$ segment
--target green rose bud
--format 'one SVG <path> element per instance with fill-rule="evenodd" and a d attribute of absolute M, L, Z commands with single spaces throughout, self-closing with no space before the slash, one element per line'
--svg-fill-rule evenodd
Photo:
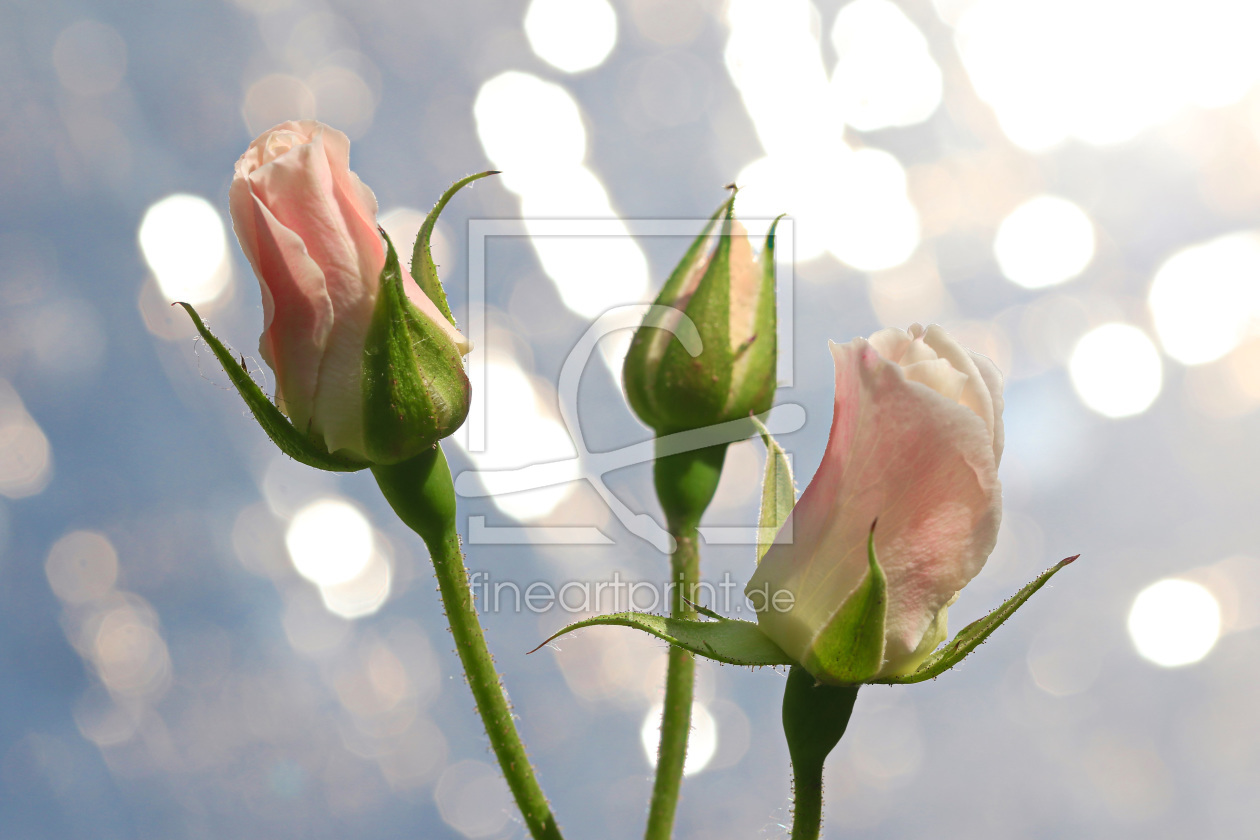
<path fill-rule="evenodd" d="M 623 370 L 625 390 L 636 415 L 660 435 L 709 426 L 769 410 L 776 386 L 776 328 L 774 234 L 773 224 L 759 256 L 755 258 L 745 228 L 733 218 L 734 195 L 713 216 L 679 263 L 655 301 L 659 308 L 651 311 L 635 334 Z M 684 315 L 694 323 L 702 342 L 702 351 L 693 357 L 672 333 Z M 720 234 L 712 233 L 720 221 Z"/>

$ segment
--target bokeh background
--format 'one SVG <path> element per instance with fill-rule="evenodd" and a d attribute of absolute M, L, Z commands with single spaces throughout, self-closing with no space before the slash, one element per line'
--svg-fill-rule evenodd
<path fill-rule="evenodd" d="M 707 218 L 735 180 L 749 221 L 788 212 L 795 224 L 790 367 L 777 400 L 805 406 L 808 424 L 783 440 L 805 481 L 821 459 L 830 414 L 831 366 L 825 343 L 915 321 L 941 323 L 1007 371 L 1005 518 L 997 552 L 952 612 L 954 627 L 976 617 L 1058 558 L 1083 555 L 960 669 L 928 685 L 863 690 L 850 732 L 829 763 L 827 836 L 1020 838 L 1249 837 L 1260 814 L 1260 516 L 1260 7 L 1251 0 L 548 0 L 444 3 L 409 0 L 222 0 L 38 3 L 0 2 L 0 834 L 6 838 L 523 837 L 462 683 L 422 546 L 392 518 L 367 476 L 318 474 L 277 455 L 171 300 L 190 300 L 271 386 L 254 350 L 262 317 L 257 286 L 231 235 L 226 199 L 233 163 L 256 133 L 287 117 L 319 117 L 353 137 L 352 165 L 379 196 L 386 228 L 406 238 L 447 183 L 491 165 L 506 172 L 457 196 L 438 227 L 437 257 L 460 319 L 466 319 L 469 218 Z M 575 615 L 502 611 L 484 619 L 527 741 L 569 837 L 632 838 L 642 830 L 663 645 L 623 629 L 593 629 L 528 657 L 524 653 Z M 589 320 L 611 305 L 648 299 L 687 245 L 680 237 L 590 241 L 510 237 L 486 248 L 486 451 L 447 445 L 456 471 L 570 458 L 576 451 L 556 411 L 557 372 Z M 777 719 L 784 674 L 701 665 L 692 762 L 679 815 L 679 838 L 782 837 L 788 816 L 787 758 Z M 620 526 L 586 483 L 462 502 L 483 531 L 470 541 L 470 566 L 498 581 L 663 580 L 667 558 Z M 580 402 L 586 446 L 595 452 L 647 439 L 616 384 L 624 336 L 607 338 L 585 374 Z M 735 445 L 708 524 L 747 525 L 754 516 L 761 449 Z M 513 544 L 512 527 L 598 527 L 608 545 Z M 709 546 L 705 577 L 746 582 L 754 562 L 747 546 Z M 630 509 L 658 515 L 645 464 L 606 477 Z"/>

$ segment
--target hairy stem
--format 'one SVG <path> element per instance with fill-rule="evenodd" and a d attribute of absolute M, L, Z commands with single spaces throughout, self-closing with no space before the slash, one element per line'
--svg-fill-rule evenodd
<path fill-rule="evenodd" d="M 654 474 L 657 493 L 665 512 L 670 531 L 676 541 L 676 549 L 671 558 L 671 616 L 685 618 L 695 618 L 696 587 L 699 582 L 699 522 L 717 487 L 726 451 L 726 444 L 695 451 L 660 457 L 656 461 Z M 671 837 L 684 768 L 691 723 L 695 665 L 693 654 L 679 647 L 670 647 L 656 773 L 644 840 L 667 840 Z"/>
<path fill-rule="evenodd" d="M 818 840 L 821 829 L 823 798 L 823 770 L 826 758 L 838 743 L 847 729 L 858 691 L 859 685 L 836 686 L 819 684 L 802 666 L 794 665 L 790 670 L 784 697 L 782 719 L 793 770 L 793 817 L 792 840 Z"/>
<path fill-rule="evenodd" d="M 536 840 L 563 840 L 513 721 L 512 712 L 489 651 L 471 593 L 456 526 L 455 498 L 450 471 L 440 447 L 435 448 L 400 464 L 371 468 L 382 492 L 400 518 L 422 538 L 428 547 L 456 649 L 495 755 L 532 837 Z"/>

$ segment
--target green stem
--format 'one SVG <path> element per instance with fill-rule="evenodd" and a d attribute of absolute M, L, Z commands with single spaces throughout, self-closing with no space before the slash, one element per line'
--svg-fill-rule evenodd
<path fill-rule="evenodd" d="M 793 793 L 793 820 L 791 840 L 818 840 L 821 831 L 823 796 L 822 765 L 798 768 L 794 766 L 792 787 Z"/>
<path fill-rule="evenodd" d="M 699 521 L 717 489 L 727 446 L 723 445 L 657 458 L 654 472 L 656 491 L 665 512 L 670 532 L 677 542 L 671 560 L 671 613 L 674 617 L 693 618 L 697 613 L 689 603 L 697 601 L 696 587 L 699 582 Z M 685 763 L 693 703 L 695 662 L 693 654 L 679 647 L 670 647 L 656 773 L 644 840 L 668 840 L 671 836 Z"/>
<path fill-rule="evenodd" d="M 429 549 L 444 607 L 458 654 L 495 755 L 531 835 L 537 840 L 563 840 L 515 726 L 510 706 L 499 679 L 479 621 L 463 561 L 455 514 L 455 496 L 449 468 L 440 446 L 399 464 L 371 468 L 384 495 L 403 522 L 421 537 Z"/>
<path fill-rule="evenodd" d="M 792 666 L 785 691 L 782 718 L 793 769 L 793 790 L 794 794 L 792 840 L 818 840 L 821 830 L 823 795 L 822 785 L 825 760 L 846 731 L 858 691 L 859 685 L 837 686 L 819 684 L 802 666 Z"/>

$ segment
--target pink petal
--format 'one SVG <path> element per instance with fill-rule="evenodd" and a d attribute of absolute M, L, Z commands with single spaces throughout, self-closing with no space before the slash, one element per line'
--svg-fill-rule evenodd
<path fill-rule="evenodd" d="M 318 265 L 311 259 L 301 238 L 278 222 L 273 214 L 252 194 L 247 181 L 237 181 L 231 186 L 230 199 L 234 229 L 260 281 L 265 314 L 265 322 L 259 351 L 276 374 L 277 402 L 298 428 L 304 431 L 310 426 L 322 355 L 333 321 L 333 307 L 325 289 L 324 276 Z"/>
<path fill-rule="evenodd" d="M 976 413 L 922 384 L 908 381 L 898 364 L 885 360 L 865 339 L 832 346 L 836 367 L 836 399 L 830 438 L 821 466 L 790 516 L 792 543 L 771 546 L 748 587 L 751 591 L 787 589 L 795 594 L 795 606 L 788 613 L 760 612 L 761 627 L 790 654 L 802 656 L 866 573 L 866 538 L 877 517 L 876 548 L 888 582 L 885 672 L 890 672 L 910 659 L 942 607 L 979 572 L 995 543 L 1000 514 L 1000 491 L 990 429 Z"/>
<path fill-rule="evenodd" d="M 461 355 L 466 355 L 471 349 L 471 345 L 468 339 L 457 329 L 451 324 L 414 280 L 406 268 L 402 267 L 404 289 L 407 297 L 420 311 L 439 326 L 456 345 Z"/>

